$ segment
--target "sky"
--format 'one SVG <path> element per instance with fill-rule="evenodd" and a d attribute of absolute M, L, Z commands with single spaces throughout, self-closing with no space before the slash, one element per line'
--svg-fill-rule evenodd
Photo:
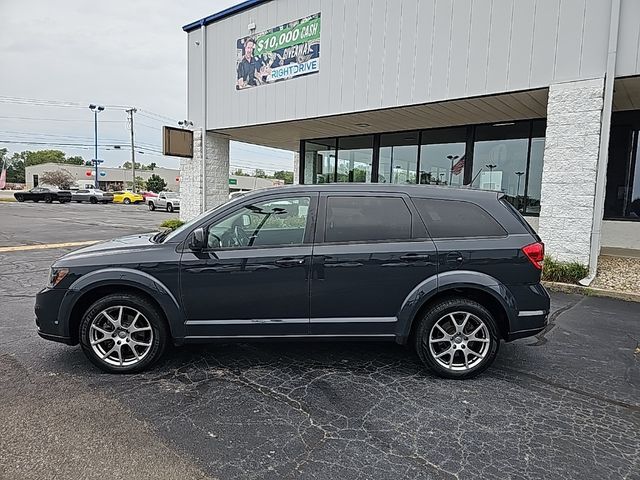
<path fill-rule="evenodd" d="M 130 159 L 130 139 L 125 108 L 131 106 L 138 108 L 135 118 L 136 152 L 136 161 L 174 168 L 179 168 L 179 158 L 161 156 L 161 125 L 176 125 L 186 117 L 186 58 L 187 38 L 182 26 L 236 4 L 239 0 L 120 0 L 98 1 L 76 0 L 0 0 L 0 148 L 7 148 L 11 152 L 52 148 L 89 159 L 93 158 L 94 130 L 93 114 L 87 106 L 92 103 L 106 106 L 99 116 L 99 158 L 105 160 L 104 166 L 118 166 Z M 293 170 L 293 152 L 232 142 L 230 156 L 231 169 Z"/>

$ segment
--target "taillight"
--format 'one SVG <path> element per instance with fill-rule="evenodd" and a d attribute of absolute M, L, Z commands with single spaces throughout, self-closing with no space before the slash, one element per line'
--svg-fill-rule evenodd
<path fill-rule="evenodd" d="M 542 269 L 543 265 L 544 255 L 544 244 L 541 242 L 537 242 L 526 246 L 522 248 L 523 252 L 536 268 Z"/>

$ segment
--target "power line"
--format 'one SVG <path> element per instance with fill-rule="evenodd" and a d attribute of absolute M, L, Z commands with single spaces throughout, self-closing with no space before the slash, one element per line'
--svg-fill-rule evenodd
<path fill-rule="evenodd" d="M 88 122 L 93 123 L 93 120 L 89 119 L 67 119 L 51 118 L 31 117 L 9 116 L 0 116 L 0 119 L 23 120 L 45 121 L 58 122 Z M 101 123 L 126 123 L 126 120 L 101 120 Z"/>

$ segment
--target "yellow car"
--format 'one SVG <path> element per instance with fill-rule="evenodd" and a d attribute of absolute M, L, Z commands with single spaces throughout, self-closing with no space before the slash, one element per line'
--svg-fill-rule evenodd
<path fill-rule="evenodd" d="M 128 191 L 117 191 L 119 192 L 114 192 L 113 197 L 113 203 L 117 203 L 132 204 L 130 203 L 138 204 L 144 202 L 144 198 L 142 195 Z"/>

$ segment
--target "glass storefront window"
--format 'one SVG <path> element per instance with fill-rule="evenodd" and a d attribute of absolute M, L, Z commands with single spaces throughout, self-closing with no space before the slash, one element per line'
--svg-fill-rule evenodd
<path fill-rule="evenodd" d="M 529 170 L 527 176 L 527 185 L 525 205 L 525 209 L 524 213 L 529 214 L 540 214 L 540 208 L 541 190 L 543 161 L 545 138 L 545 131 L 546 125 L 544 121 L 534 121 L 533 124 L 529 165 Z"/>
<path fill-rule="evenodd" d="M 530 122 L 519 123 L 499 124 L 477 127 L 474 146 L 472 178 L 472 186 L 483 189 L 503 192 L 509 202 L 522 212 L 524 211 L 525 198 L 524 194 L 526 178 L 524 177 L 526 173 Z"/>
<path fill-rule="evenodd" d="M 610 138 L 604 215 L 605 219 L 615 219 L 640 220 L 640 116 L 638 111 L 615 112 L 612 117 L 612 125 Z"/>
<path fill-rule="evenodd" d="M 394 183 L 398 184 L 407 183 L 416 183 L 417 160 L 418 154 L 418 132 L 405 132 L 396 134 L 381 134 L 380 139 L 379 164 L 378 179 L 378 183 Z"/>
<path fill-rule="evenodd" d="M 339 138 L 338 143 L 337 178 L 337 182 L 371 182 L 372 174 L 373 146 L 373 135 L 368 135 L 364 136 Z"/>
<path fill-rule="evenodd" d="M 326 139 L 326 140 L 311 142 L 305 142 L 304 169 L 304 184 L 331 183 L 335 181 L 335 172 L 336 154 L 335 147 L 336 143 L 334 139 Z"/>
<path fill-rule="evenodd" d="M 453 128 L 422 131 L 420 158 L 420 168 L 419 183 L 424 184 L 439 185 L 462 186 L 464 182 L 464 175 L 466 144 L 466 128 Z"/>

